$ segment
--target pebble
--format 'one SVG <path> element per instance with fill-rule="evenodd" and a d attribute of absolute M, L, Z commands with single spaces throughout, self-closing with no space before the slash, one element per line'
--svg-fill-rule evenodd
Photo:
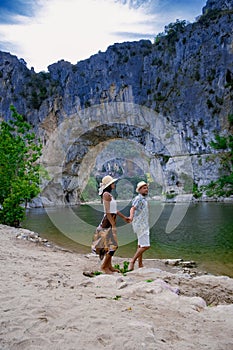
<path fill-rule="evenodd" d="M 26 240 L 35 243 L 39 243 L 47 247 L 53 247 L 52 243 L 51 243 L 46 239 L 42 239 L 38 234 L 28 230 L 24 229 L 19 229 L 19 233 L 16 236 L 17 239 Z"/>
<path fill-rule="evenodd" d="M 197 263 L 194 261 L 183 261 L 183 259 L 169 259 L 165 261 L 166 266 L 167 265 L 176 266 L 180 266 L 184 268 L 193 268 L 197 267 Z"/>
<path fill-rule="evenodd" d="M 193 268 L 197 267 L 197 265 L 195 261 L 181 261 L 179 265 L 184 268 Z"/>
<path fill-rule="evenodd" d="M 166 265 L 174 266 L 178 266 L 183 260 L 184 259 L 167 259 L 165 262 Z"/>

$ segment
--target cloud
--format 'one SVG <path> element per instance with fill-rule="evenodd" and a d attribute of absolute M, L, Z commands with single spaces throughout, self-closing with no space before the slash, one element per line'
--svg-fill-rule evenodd
<path fill-rule="evenodd" d="M 138 39 L 153 39 L 157 33 L 163 31 L 164 26 L 178 19 L 186 19 L 178 15 L 179 8 L 174 7 L 172 12 L 168 6 L 177 2 L 169 0 L 58 0 L 40 0 L 34 1 L 26 0 L 8 1 L 7 6 L 3 6 L 5 1 L 1 1 L 1 5 L 8 14 L 8 22 L 0 23 L 0 49 L 24 58 L 29 67 L 33 66 L 36 71 L 46 70 L 48 65 L 63 59 L 75 64 L 77 61 L 85 59 L 96 53 L 100 50 L 104 51 L 116 42 L 128 41 Z M 201 0 L 192 1 L 201 3 Z"/>
<path fill-rule="evenodd" d="M 39 5 L 38 1 L 34 0 L 1 0 L 0 5 L 0 23 L 10 24 L 15 23 L 20 23 L 24 16 L 25 17 L 32 17 L 35 15 L 36 11 L 40 5 Z"/>
<path fill-rule="evenodd" d="M 142 6 L 149 5 L 153 2 L 153 3 L 158 4 L 159 2 L 159 0 L 153 0 L 155 1 L 149 0 L 116 0 L 114 1 L 120 3 L 124 5 L 128 5 L 131 9 L 132 8 L 136 9 Z"/>
<path fill-rule="evenodd" d="M 36 70 L 44 70 L 50 64 L 61 59 L 64 59 L 75 63 L 79 60 L 87 58 L 100 50 L 105 51 L 109 45 L 119 41 L 119 37 L 115 34 L 122 28 L 126 31 L 138 32 L 145 30 L 146 25 L 138 25 L 138 23 L 145 22 L 145 15 L 142 11 L 133 9 L 126 9 L 126 7 L 109 0 L 51 0 L 49 1 L 43 1 L 43 5 L 37 12 L 36 18 L 25 18 L 20 24 L 2 25 L 0 27 L 1 39 L 12 43 L 11 47 L 15 44 L 15 54 L 23 57 L 30 65 L 34 66 Z M 21 43 L 21 51 L 17 49 Z"/>
<path fill-rule="evenodd" d="M 12 42 L 4 41 L 0 41 L 0 47 L 2 51 L 4 51 L 15 52 L 13 51 L 17 48 L 19 51 L 20 49 L 20 47 L 18 47 L 14 44 L 10 43 Z"/>
<path fill-rule="evenodd" d="M 137 39 L 135 40 L 146 39 L 154 39 L 155 37 L 155 35 L 150 33 L 144 33 L 128 32 L 121 31 L 113 33 L 116 35 L 120 38 L 128 40 L 132 40 Z"/>
<path fill-rule="evenodd" d="M 165 18 L 168 15 L 174 17 L 175 12 L 183 17 L 178 19 L 194 20 L 196 16 L 201 14 L 201 10 L 205 5 L 207 0 L 193 0 L 191 1 L 183 0 L 129 0 L 114 0 L 117 2 L 128 6 L 131 8 L 137 9 L 142 7 L 147 14 L 154 15 L 162 14 Z"/>
<path fill-rule="evenodd" d="M 144 38 L 149 39 L 154 38 L 159 32 L 163 32 L 165 26 L 176 21 L 177 19 L 184 20 L 188 22 L 192 22 L 196 20 L 196 17 L 200 15 L 202 11 L 201 11 L 207 0 L 195 0 L 191 1 L 183 0 L 121 0 L 115 0 L 115 2 L 120 3 L 129 7 L 129 8 L 140 9 L 143 11 L 146 16 L 146 23 L 144 23 L 150 31 L 146 32 L 135 32 L 135 33 L 124 31 L 117 31 L 116 34 L 120 36 L 118 37 L 131 39 L 136 38 L 140 39 Z"/>

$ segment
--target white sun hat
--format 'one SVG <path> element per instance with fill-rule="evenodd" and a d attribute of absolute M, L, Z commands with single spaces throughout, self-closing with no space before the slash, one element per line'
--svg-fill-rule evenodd
<path fill-rule="evenodd" d="M 117 181 L 119 179 L 114 179 L 112 176 L 108 175 L 106 176 L 102 179 L 102 181 L 100 185 L 99 191 L 99 195 L 103 195 L 102 194 L 104 190 L 105 189 L 113 183 Z"/>
<path fill-rule="evenodd" d="M 149 185 L 144 181 L 142 181 L 138 183 L 136 188 L 136 192 L 138 193 L 141 187 L 146 185 L 147 186 Z"/>

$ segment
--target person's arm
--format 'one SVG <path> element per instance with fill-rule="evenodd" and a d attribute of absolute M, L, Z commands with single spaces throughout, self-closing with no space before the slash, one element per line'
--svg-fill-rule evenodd
<path fill-rule="evenodd" d="M 129 222 L 129 218 L 128 218 L 123 214 L 119 211 L 117 211 L 117 215 L 121 217 L 124 221 L 128 223 Z"/>
<path fill-rule="evenodd" d="M 128 218 L 131 223 L 133 221 L 134 213 L 136 209 L 135 205 L 134 207 L 133 205 L 130 210 L 130 214 L 129 218 Z"/>

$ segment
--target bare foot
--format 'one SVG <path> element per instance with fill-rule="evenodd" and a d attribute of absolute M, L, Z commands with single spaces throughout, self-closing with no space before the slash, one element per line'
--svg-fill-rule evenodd
<path fill-rule="evenodd" d="M 138 265 L 139 268 L 143 268 L 145 266 L 141 263 L 139 264 Z"/>
<path fill-rule="evenodd" d="M 110 265 L 109 270 L 113 272 L 118 272 L 119 274 L 120 270 L 119 269 L 115 269 L 115 268 L 111 266 Z"/>
<path fill-rule="evenodd" d="M 128 271 L 133 271 L 134 269 L 134 264 L 132 263 L 130 263 L 128 267 Z"/>
<path fill-rule="evenodd" d="M 108 268 L 101 268 L 102 272 L 106 274 L 113 274 L 113 272 Z"/>

